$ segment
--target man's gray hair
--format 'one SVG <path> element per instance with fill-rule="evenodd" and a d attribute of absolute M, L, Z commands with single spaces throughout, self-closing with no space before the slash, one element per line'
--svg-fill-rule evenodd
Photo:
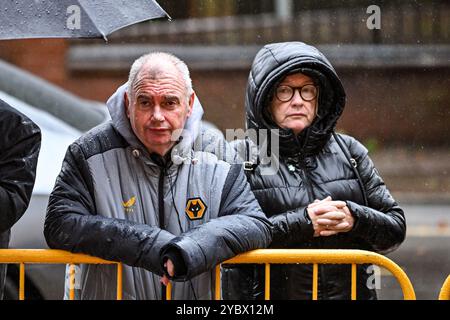
<path fill-rule="evenodd" d="M 185 82 L 186 90 L 188 99 L 193 92 L 192 83 L 189 70 L 186 64 L 180 59 L 172 54 L 163 52 L 151 52 L 140 57 L 134 61 L 131 67 L 127 84 L 127 92 L 130 97 L 132 96 L 132 89 L 137 77 L 143 66 L 150 62 L 154 62 L 156 63 L 152 65 L 157 65 L 156 62 L 167 62 L 171 63 L 179 71 L 183 78 Z"/>

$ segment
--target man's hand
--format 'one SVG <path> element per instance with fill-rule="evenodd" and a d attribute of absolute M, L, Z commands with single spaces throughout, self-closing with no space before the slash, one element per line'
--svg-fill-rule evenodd
<path fill-rule="evenodd" d="M 344 201 L 333 201 L 331 197 L 329 196 L 322 200 L 316 200 L 308 206 L 307 210 L 308 214 L 312 221 L 314 229 L 314 237 L 323 236 L 329 236 L 334 235 L 340 232 L 349 232 L 353 227 L 354 219 Z"/>
<path fill-rule="evenodd" d="M 174 266 L 171 260 L 169 258 L 164 264 L 165 269 L 166 268 L 167 272 L 171 278 L 172 277 L 173 277 L 175 273 Z M 160 281 L 166 286 L 168 285 L 170 281 L 168 277 L 165 274 L 161 279 Z"/>

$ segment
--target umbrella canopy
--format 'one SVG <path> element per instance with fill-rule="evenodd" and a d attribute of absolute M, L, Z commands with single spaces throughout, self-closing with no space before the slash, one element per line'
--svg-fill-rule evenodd
<path fill-rule="evenodd" d="M 9 0 L 3 0 L 0 6 L 0 39 L 50 38 L 103 38 L 107 40 L 106 36 L 114 31 L 132 24 L 147 20 L 168 16 L 155 0 L 29 0 L 25 1 Z"/>

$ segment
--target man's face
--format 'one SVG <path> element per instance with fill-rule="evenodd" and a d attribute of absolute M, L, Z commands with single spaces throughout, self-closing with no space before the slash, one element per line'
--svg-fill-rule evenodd
<path fill-rule="evenodd" d="M 161 72 L 155 73 L 151 75 L 144 66 L 137 76 L 137 80 L 132 89 L 132 93 L 131 97 L 125 96 L 127 111 L 127 115 L 130 120 L 131 126 L 138 139 L 145 145 L 149 152 L 155 152 L 161 155 L 165 155 L 172 147 L 175 143 L 172 138 L 172 133 L 176 130 L 183 129 L 186 121 L 191 113 L 194 99 L 194 93 L 188 98 L 185 83 L 181 75 L 175 68 L 167 67 Z"/>
<path fill-rule="evenodd" d="M 316 105 L 317 97 L 309 101 L 305 101 L 300 94 L 300 89 L 294 91 L 294 94 L 289 101 L 283 102 L 278 99 L 275 94 L 270 105 L 270 110 L 273 119 L 279 127 L 293 130 L 295 134 L 298 134 L 306 128 L 310 126 L 314 119 L 316 114 Z M 288 86 L 296 88 L 299 88 L 309 84 L 314 84 L 313 80 L 310 77 L 300 73 L 296 73 L 285 77 L 278 87 L 283 86 Z"/>

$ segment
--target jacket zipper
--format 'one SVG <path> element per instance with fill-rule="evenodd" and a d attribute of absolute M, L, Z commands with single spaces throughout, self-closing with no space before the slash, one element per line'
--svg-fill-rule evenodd
<path fill-rule="evenodd" d="M 305 187 L 307 191 L 310 204 L 311 202 L 315 200 L 315 196 L 314 196 L 310 181 L 304 169 L 300 168 L 299 169 L 301 177 L 305 184 Z M 320 264 L 318 266 L 318 298 L 319 300 L 323 296 L 321 288 L 325 288 L 325 282 L 322 275 L 324 274 L 324 265 Z M 321 238 L 319 236 L 318 242 L 319 240 L 319 247 L 322 248 L 323 246 L 323 242 Z M 298 146 L 300 143 L 297 136 L 295 136 L 295 140 Z"/>
<path fill-rule="evenodd" d="M 303 181 L 304 181 L 306 190 L 307 190 L 308 196 L 309 201 L 310 203 L 314 201 L 314 197 L 310 183 L 310 181 L 304 169 L 300 168 L 299 167 L 299 171 Z"/>
<path fill-rule="evenodd" d="M 308 177 L 304 169 L 299 169 L 300 173 L 301 176 L 305 184 L 305 187 L 307 191 L 310 204 L 311 202 L 315 200 L 315 197 L 313 193 L 309 178 Z M 318 287 L 318 299 L 322 299 L 322 292 L 321 288 L 324 288 L 325 284 L 323 277 L 324 269 L 323 271 L 324 266 L 320 263 L 318 266 L 318 281 L 320 285 Z M 318 239 L 320 247 L 323 247 L 323 243 L 321 238 Z"/>
<path fill-rule="evenodd" d="M 158 189 L 158 199 L 159 221 L 159 225 L 160 229 L 164 229 L 165 228 L 164 207 L 164 184 L 165 168 L 166 167 L 162 166 L 159 178 Z M 161 300 L 166 300 L 166 293 L 167 287 L 163 284 L 161 284 Z"/>

